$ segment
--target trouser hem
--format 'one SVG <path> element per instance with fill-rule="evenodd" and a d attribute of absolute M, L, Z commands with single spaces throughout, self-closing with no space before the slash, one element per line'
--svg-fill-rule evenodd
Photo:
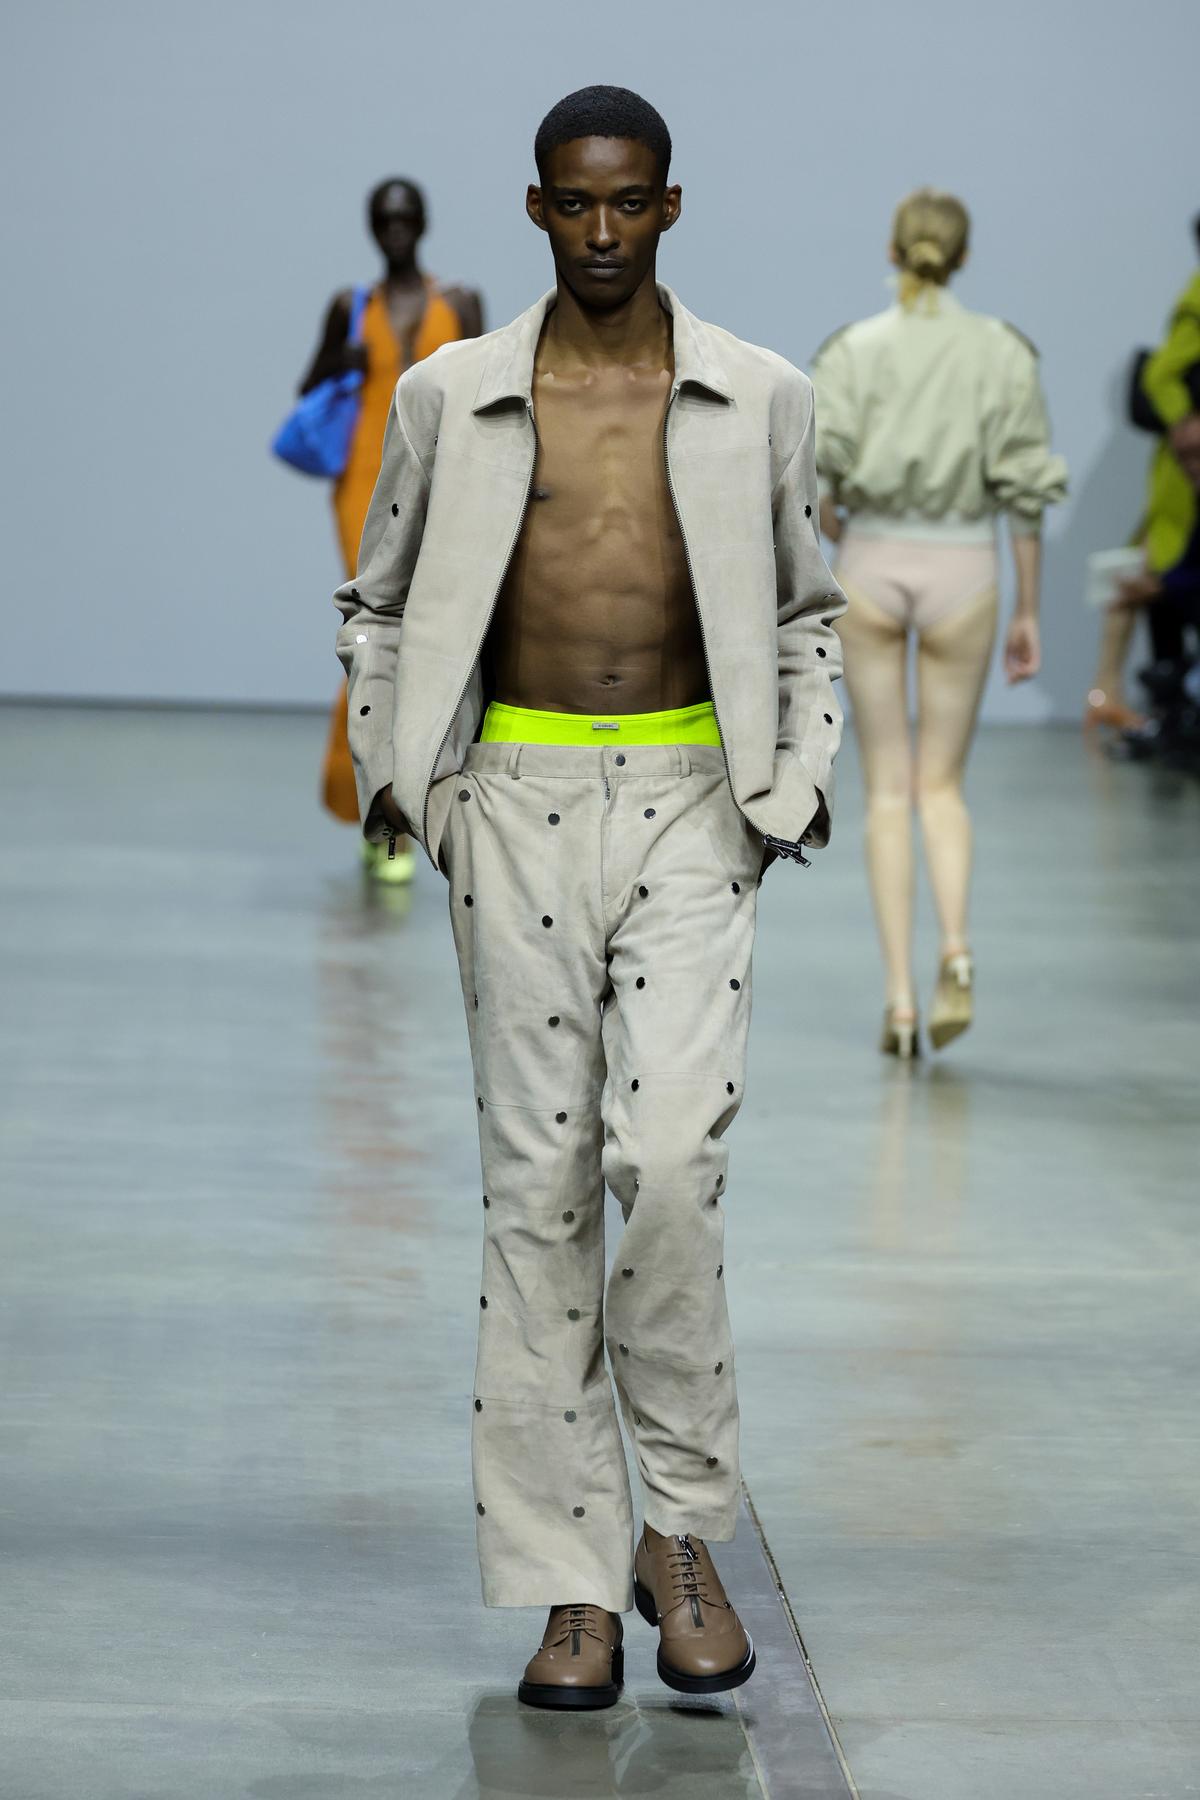
<path fill-rule="evenodd" d="M 736 1532 L 737 1508 L 736 1503 L 732 1509 L 716 1513 L 705 1514 L 683 1509 L 660 1509 L 648 1507 L 645 1513 L 645 1523 L 662 1536 L 694 1535 L 708 1542 L 724 1543 L 733 1541 Z"/>
<path fill-rule="evenodd" d="M 518 1578 L 504 1581 L 487 1580 L 483 1584 L 483 1604 L 490 1608 L 547 1608 L 565 1604 L 592 1605 L 612 1613 L 629 1613 L 633 1607 L 633 1590 L 631 1577 L 623 1583 L 608 1586 L 582 1582 L 578 1584 L 579 1591 L 567 1594 L 561 1591 L 562 1582 L 549 1583 L 541 1580 L 524 1581 Z"/>

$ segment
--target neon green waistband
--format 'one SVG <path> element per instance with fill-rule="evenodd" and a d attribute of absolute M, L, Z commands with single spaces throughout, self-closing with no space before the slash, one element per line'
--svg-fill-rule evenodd
<path fill-rule="evenodd" d="M 708 702 L 685 708 L 646 713 L 618 715 L 588 715 L 534 710 L 495 703 L 488 705 L 479 739 L 485 743 L 545 744 L 574 747 L 594 747 L 612 743 L 631 745 L 721 744 L 713 703 Z"/>

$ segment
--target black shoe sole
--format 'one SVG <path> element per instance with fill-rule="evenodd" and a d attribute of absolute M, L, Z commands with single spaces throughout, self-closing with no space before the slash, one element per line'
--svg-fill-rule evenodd
<path fill-rule="evenodd" d="M 742 1662 L 734 1668 L 705 1676 L 695 1676 L 682 1673 L 665 1661 L 660 1647 L 657 1658 L 657 1673 L 665 1685 L 678 1692 L 697 1695 L 705 1695 L 729 1691 L 745 1683 L 753 1673 L 756 1665 L 756 1655 L 750 1634 L 746 1631 L 747 1653 Z M 657 1609 L 650 1592 L 635 1580 L 634 1589 L 635 1604 L 638 1611 L 648 1624 L 658 1627 Z"/>
<path fill-rule="evenodd" d="M 593 1687 L 565 1687 L 521 1681 L 518 1688 L 518 1700 L 525 1705 L 546 1709 L 573 1710 L 597 1710 L 611 1707 L 617 1703 L 623 1683 L 623 1649 L 619 1648 L 614 1653 L 612 1665 L 612 1682 Z"/>

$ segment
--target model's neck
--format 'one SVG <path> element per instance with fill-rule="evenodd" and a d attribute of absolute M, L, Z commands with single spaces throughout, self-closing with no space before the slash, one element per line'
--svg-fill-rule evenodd
<path fill-rule="evenodd" d="M 385 285 L 396 288 L 413 287 L 423 284 L 424 276 L 415 257 L 410 257 L 401 261 L 385 263 Z"/>
<path fill-rule="evenodd" d="M 557 300 L 546 322 L 544 342 L 548 340 L 561 357 L 564 353 L 584 366 L 633 365 L 659 361 L 670 355 L 671 321 L 660 302 L 653 270 L 623 305 L 601 310 L 584 306 L 560 278 L 557 284 Z"/>

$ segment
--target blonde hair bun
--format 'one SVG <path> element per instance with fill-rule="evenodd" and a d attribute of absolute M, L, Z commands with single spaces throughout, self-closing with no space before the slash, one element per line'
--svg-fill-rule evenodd
<path fill-rule="evenodd" d="M 926 187 L 909 194 L 897 208 L 893 219 L 892 238 L 896 258 L 901 270 L 901 303 L 910 306 L 921 288 L 930 285 L 945 285 L 964 259 L 969 239 L 970 221 L 966 207 L 957 197 L 946 192 Z"/>
<path fill-rule="evenodd" d="M 945 249 L 931 238 L 921 238 L 910 244 L 904 253 L 904 267 L 919 278 L 936 281 L 943 281 L 947 273 L 947 257 Z"/>

